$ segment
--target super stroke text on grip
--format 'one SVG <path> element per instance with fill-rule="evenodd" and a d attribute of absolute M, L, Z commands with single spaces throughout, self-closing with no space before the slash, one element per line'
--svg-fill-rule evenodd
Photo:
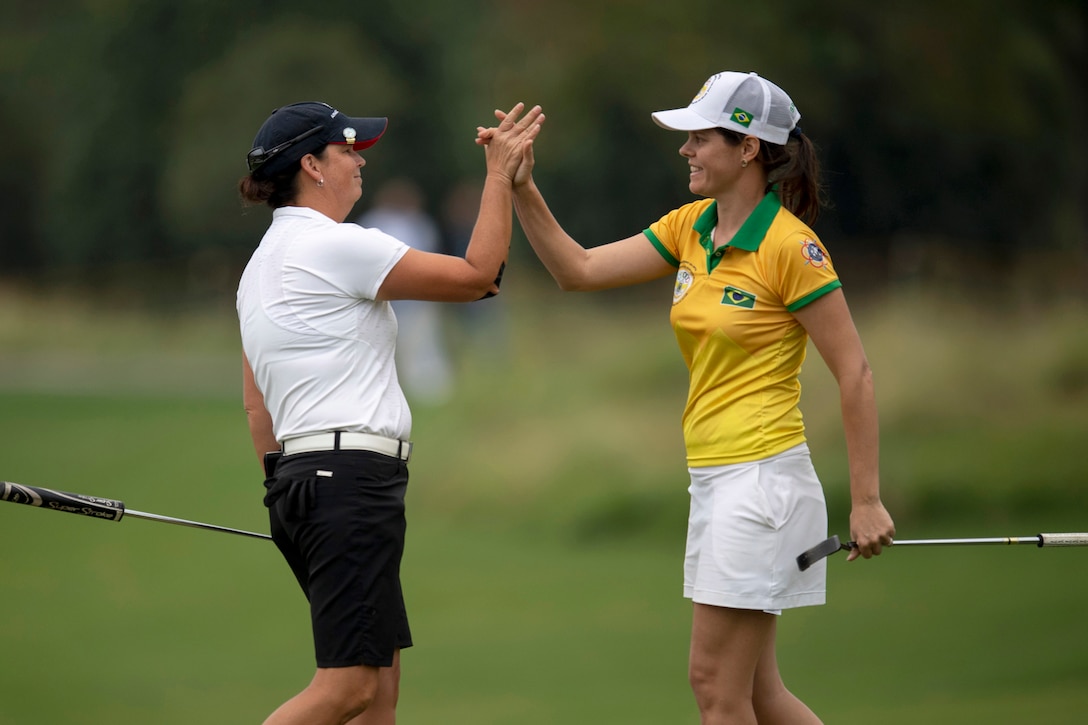
<path fill-rule="evenodd" d="M 116 518 L 116 514 L 121 509 L 112 509 L 108 511 L 87 507 L 80 507 L 51 501 L 46 504 L 49 508 L 57 511 L 75 513 L 95 517 L 108 519 L 112 520 Z"/>

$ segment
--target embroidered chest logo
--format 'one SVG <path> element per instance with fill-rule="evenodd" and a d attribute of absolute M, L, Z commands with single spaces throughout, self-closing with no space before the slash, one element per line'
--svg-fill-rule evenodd
<path fill-rule="evenodd" d="M 822 268 L 827 266 L 829 261 L 827 256 L 823 249 L 813 240 L 806 239 L 800 242 L 801 246 L 801 254 L 805 259 L 807 264 L 817 269 Z"/>
<path fill-rule="evenodd" d="M 756 302 L 756 295 L 749 292 L 744 291 L 732 286 L 725 286 L 721 304 L 724 305 L 738 307 L 748 309 L 753 309 Z"/>
<path fill-rule="evenodd" d="M 690 289 L 694 279 L 692 273 L 687 269 L 681 267 L 677 274 L 674 287 L 673 305 L 679 303 L 686 295 Z"/>

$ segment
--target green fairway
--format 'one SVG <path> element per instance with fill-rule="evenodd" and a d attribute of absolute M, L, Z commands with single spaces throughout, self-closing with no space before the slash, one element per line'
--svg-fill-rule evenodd
<path fill-rule="evenodd" d="M 417 410 L 404 581 L 417 646 L 405 652 L 400 723 L 652 725 L 698 722 L 685 677 L 690 606 L 680 593 L 686 480 L 677 423 L 684 389 L 682 365 L 658 313 L 603 311 L 582 299 L 564 308 L 515 307 L 523 324 L 503 365 L 473 367 L 447 407 Z M 0 502 L 4 615 L 0 620 L 0 725 L 255 723 L 309 681 L 312 663 L 306 603 L 271 542 L 132 519 L 113 523 Z M 830 724 L 1079 724 L 1088 710 L 1088 634 L 1083 603 L 1088 597 L 1088 550 L 1021 547 L 894 548 L 875 561 L 829 560 L 829 605 L 784 614 L 780 624 L 780 661 L 787 683 Z M 157 337 L 151 346 L 109 346 L 73 335 L 63 343 L 1 328 L 0 479 L 124 500 L 131 509 L 267 532 L 260 475 L 237 394 L 237 357 L 227 323 L 209 330 Z M 1078 355 L 1060 335 L 1050 347 L 1034 346 L 1040 369 L 1020 369 L 1004 399 L 1004 415 L 986 415 L 989 386 L 1010 385 L 1001 370 L 958 378 L 982 391 L 974 397 L 948 379 L 971 367 L 967 359 L 927 367 L 885 333 L 890 318 L 907 337 L 918 331 L 889 313 L 860 321 L 884 394 L 885 489 L 902 538 L 996 536 L 1088 529 L 1084 484 L 1088 467 L 1077 446 L 1088 434 Z M 815 361 L 806 392 L 815 458 L 832 500 L 832 532 L 846 536 L 844 463 L 828 392 Z M 611 319 L 626 335 L 603 335 L 596 345 L 565 345 L 574 308 L 580 322 Z M 953 391 L 927 409 L 903 378 L 918 374 L 915 390 Z M 1066 370 L 1061 396 L 1047 391 L 1052 370 Z M 120 337 L 139 338 L 135 322 Z M 979 344 L 999 344 L 976 330 Z"/>

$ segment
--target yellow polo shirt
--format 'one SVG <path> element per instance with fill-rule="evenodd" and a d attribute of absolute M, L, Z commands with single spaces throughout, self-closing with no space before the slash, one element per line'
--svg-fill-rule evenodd
<path fill-rule="evenodd" d="M 800 388 L 798 377 L 805 357 L 808 334 L 790 313 L 841 286 L 827 253 L 811 229 L 781 205 L 773 191 L 761 201 L 732 240 L 715 251 L 711 233 L 717 222 L 716 200 L 700 200 L 670 212 L 643 232 L 667 262 L 678 268 L 670 320 L 690 374 L 689 393 L 682 420 L 689 467 L 703 467 L 757 460 L 775 455 L 806 440 L 799 406 Z"/>

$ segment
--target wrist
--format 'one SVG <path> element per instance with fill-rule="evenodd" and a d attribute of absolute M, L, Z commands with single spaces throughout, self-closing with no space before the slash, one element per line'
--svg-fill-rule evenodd
<path fill-rule="evenodd" d="M 486 180 L 494 181 L 511 188 L 514 186 L 512 177 L 501 171 L 495 170 L 489 170 L 486 176 Z"/>

